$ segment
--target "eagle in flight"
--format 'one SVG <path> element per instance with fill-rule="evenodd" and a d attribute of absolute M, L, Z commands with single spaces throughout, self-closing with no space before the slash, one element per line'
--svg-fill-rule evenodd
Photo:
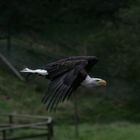
<path fill-rule="evenodd" d="M 38 69 L 34 70 L 27 68 L 26 68 L 20 71 L 22 72 L 32 74 L 36 74 L 44 76 L 48 79 L 50 80 L 50 82 L 48 86 L 48 90 L 43 99 L 42 100 L 44 104 L 46 104 L 48 110 L 50 111 L 56 109 L 56 108 L 59 103 L 69 99 L 71 96 L 74 90 L 75 90 L 80 86 L 84 86 L 90 88 L 98 86 L 106 86 L 107 82 L 105 80 L 98 78 L 91 78 L 88 74 L 88 73 L 91 69 L 97 62 L 98 61 L 97 57 L 93 56 L 72 56 L 74 57 L 70 57 L 63 59 L 61 59 L 55 62 L 50 63 L 43 69 Z"/>

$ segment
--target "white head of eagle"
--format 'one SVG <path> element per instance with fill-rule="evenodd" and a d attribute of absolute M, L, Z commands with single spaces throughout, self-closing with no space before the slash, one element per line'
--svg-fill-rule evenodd
<path fill-rule="evenodd" d="M 98 61 L 97 57 L 93 56 L 73 56 L 75 57 L 64 58 L 66 59 L 61 59 L 55 62 L 47 64 L 47 65 L 45 68 L 41 69 L 37 69 L 33 70 L 28 68 L 21 70 L 21 72 L 32 74 L 38 74 L 44 76 L 48 79 L 50 80 L 50 82 L 48 86 L 48 90 L 43 99 L 42 98 L 43 103 L 45 103 L 47 107 L 47 110 L 51 110 L 56 109 L 56 108 L 58 104 L 59 103 L 69 99 L 71 96 L 74 90 L 76 90 L 80 85 L 90 88 L 98 86 L 106 86 L 107 82 L 105 80 L 98 78 L 91 78 L 88 74 L 88 73 L 91 69 L 97 62 Z"/>

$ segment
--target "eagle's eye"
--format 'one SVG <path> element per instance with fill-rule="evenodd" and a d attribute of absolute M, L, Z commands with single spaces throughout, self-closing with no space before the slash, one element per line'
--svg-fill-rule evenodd
<path fill-rule="evenodd" d="M 98 82 L 101 80 L 97 79 L 94 81 Z"/>

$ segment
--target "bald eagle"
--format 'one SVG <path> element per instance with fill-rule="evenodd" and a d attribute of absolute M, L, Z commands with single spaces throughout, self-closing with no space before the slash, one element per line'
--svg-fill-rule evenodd
<path fill-rule="evenodd" d="M 88 73 L 91 69 L 97 62 L 98 61 L 97 57 L 93 56 L 73 56 L 75 57 L 70 57 L 63 59 L 61 59 L 55 62 L 50 63 L 43 69 L 38 69 L 34 70 L 27 68 L 26 68 L 20 71 L 22 72 L 32 74 L 38 74 L 44 76 L 48 79 L 50 80 L 50 82 L 48 86 L 48 90 L 43 99 L 42 100 L 45 105 L 46 103 L 47 109 L 48 110 L 54 110 L 60 102 L 64 102 L 65 100 L 69 100 L 74 90 L 75 90 L 80 86 L 84 86 L 90 88 L 98 86 L 106 86 L 107 82 L 105 80 L 98 78 L 91 78 Z"/>

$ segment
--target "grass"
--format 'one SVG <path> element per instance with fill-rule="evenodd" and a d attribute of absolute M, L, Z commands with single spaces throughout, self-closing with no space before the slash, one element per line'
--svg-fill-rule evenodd
<path fill-rule="evenodd" d="M 90 123 L 84 123 L 79 125 L 79 133 L 78 137 L 76 136 L 75 131 L 75 126 L 73 125 L 55 125 L 54 130 L 54 135 L 53 140 L 105 140 L 109 139 L 114 140 L 139 140 L 140 136 L 140 124 L 131 123 L 127 122 L 114 122 L 105 124 L 98 123 L 94 123 L 88 124 Z M 38 133 L 37 131 L 31 130 L 19 130 L 9 135 L 17 137 L 18 136 L 29 136 L 27 135 Z M 46 135 L 45 137 L 39 138 L 36 139 L 38 140 L 44 140 L 46 139 Z"/>
<path fill-rule="evenodd" d="M 72 101 L 60 105 L 57 111 L 53 113 L 48 113 L 45 108 L 45 107 L 41 102 L 41 98 L 43 97 L 43 93 L 47 88 L 47 81 L 37 77 L 31 78 L 31 80 L 27 83 L 20 81 L 13 75 L 8 71 L 0 67 L 0 103 L 0 113 L 14 113 L 21 114 L 44 115 L 50 115 L 54 117 L 55 123 L 55 135 L 54 140 L 93 140 L 105 140 L 109 139 L 116 140 L 120 140 L 124 139 L 131 140 L 139 140 L 140 135 L 139 133 L 140 125 L 135 123 L 140 121 L 139 120 L 140 113 L 135 113 L 127 107 L 127 101 L 124 100 L 126 95 L 127 91 L 123 90 L 125 85 L 118 83 L 121 85 L 111 85 L 111 80 L 107 90 L 94 90 L 94 92 L 84 89 L 76 91 L 78 94 L 78 107 L 80 118 L 80 130 L 79 138 L 75 138 L 74 133 L 74 106 Z M 15 46 L 12 50 L 12 61 L 19 69 L 23 68 L 24 64 L 34 67 L 38 66 L 38 64 L 42 65 L 41 62 L 44 64 L 45 63 L 56 58 L 52 53 L 48 53 L 54 51 L 57 55 L 56 50 L 57 46 L 45 49 L 44 46 L 36 48 L 32 47 L 28 48 L 29 44 L 24 44 L 23 41 L 18 42 L 18 40 L 14 40 L 14 46 Z M 112 97 L 113 94 L 116 94 L 115 98 Z M 21 43 L 22 47 L 18 49 Z M 36 43 L 32 45 L 35 46 Z M 118 99 L 118 94 L 120 95 Z M 66 55 L 70 53 L 64 54 Z"/>
<path fill-rule="evenodd" d="M 9 73 L 3 70 L 0 70 L 0 74 L 2 75 L 0 78 L 0 99 L 1 97 L 0 106 L 0 112 L 3 113 L 12 113 L 27 114 L 29 113 L 30 114 L 34 112 L 36 110 L 40 110 L 41 104 L 42 106 L 40 99 L 41 101 L 41 92 L 35 90 L 38 88 L 36 84 L 30 82 L 27 84 L 19 80 L 13 75 L 7 74 Z M 35 99 L 39 98 L 38 99 L 38 100 Z M 33 104 L 30 103 L 32 102 Z M 29 108 L 31 109 L 28 109 Z"/>
<path fill-rule="evenodd" d="M 115 122 L 117 123 L 103 124 L 80 124 L 79 129 L 79 136 L 77 139 L 75 136 L 75 130 L 74 126 L 66 126 L 68 125 L 60 126 L 56 126 L 55 131 L 55 136 L 54 140 L 105 140 L 109 139 L 114 140 L 139 140 L 140 136 L 140 124 L 133 124 L 125 122 Z"/>
<path fill-rule="evenodd" d="M 26 83 L 19 80 L 13 75 L 8 73 L 10 72 L 5 70 L 1 69 L 0 70 L 0 99 L 1 97 L 0 106 L 0 112 L 3 113 L 15 113 L 20 114 L 49 115 L 53 116 L 56 121 L 57 124 L 65 123 L 66 124 L 72 124 L 75 122 L 70 118 L 74 118 L 74 105 L 72 101 L 61 104 L 58 108 L 56 112 L 52 113 L 48 113 L 45 108 L 45 107 L 41 102 L 41 100 L 47 87 L 47 81 L 42 78 L 34 77 L 35 78 L 32 77 L 30 81 Z M 80 119 L 80 123 L 86 123 L 84 122 L 93 123 L 103 122 L 122 121 L 126 120 L 128 121 L 133 120 L 131 121 L 135 121 L 136 118 L 138 122 L 139 121 L 137 116 L 139 116 L 139 114 L 134 114 L 129 109 L 125 107 L 125 103 L 123 106 L 123 102 L 115 102 L 117 101 L 110 98 L 109 98 L 107 93 L 105 92 L 107 91 L 102 91 L 98 90 L 93 93 L 90 91 L 83 89 L 79 89 L 75 92 L 78 93 L 78 107 Z M 86 115 L 89 114 L 91 115 Z"/>
<path fill-rule="evenodd" d="M 129 123 L 129 119 L 127 119 L 131 114 L 126 110 L 120 106 L 114 106 L 109 99 L 102 95 L 102 99 L 99 93 L 95 96 L 88 94 L 86 98 L 81 97 L 85 95 L 81 92 L 79 103 L 79 113 L 80 117 L 79 134 L 79 138 L 75 138 L 74 117 L 74 107 L 72 102 L 65 103 L 59 106 L 58 110 L 56 112 L 49 114 L 46 111 L 44 105 L 40 102 L 43 95 L 43 89 L 45 89 L 47 82 L 46 82 L 44 87 L 41 87 L 39 83 L 33 82 L 32 80 L 27 83 L 20 81 L 13 75 L 9 74 L 9 72 L 2 69 L 0 69 L 0 75 L 1 73 L 0 82 L 0 99 L 1 97 L 0 106 L 0 112 L 3 113 L 31 114 L 34 115 L 50 115 L 54 117 L 55 123 L 55 129 L 54 134 L 55 132 L 54 140 L 78 140 L 76 139 L 83 140 L 105 140 L 109 139 L 116 140 L 125 140 L 123 139 L 132 140 L 139 140 L 140 134 L 140 124 L 133 123 Z M 36 82 L 41 79 L 35 79 Z M 22 132 L 17 135 L 23 134 Z M 128 122 L 124 122 L 125 119 Z M 120 122 L 116 121 L 120 120 Z M 94 100 L 94 105 L 93 103 Z"/>

